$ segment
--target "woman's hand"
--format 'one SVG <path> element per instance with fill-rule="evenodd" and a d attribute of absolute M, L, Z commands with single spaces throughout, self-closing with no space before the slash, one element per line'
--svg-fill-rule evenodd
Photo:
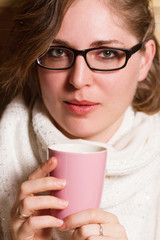
<path fill-rule="evenodd" d="M 65 218 L 64 220 L 64 224 L 60 229 L 61 231 L 65 231 L 73 229 L 75 229 L 72 235 L 72 240 L 127 240 L 127 238 L 126 233 L 124 228 L 119 222 L 116 216 L 112 214 L 99 209 L 88 209 L 90 210 L 83 211 Z"/>
<path fill-rule="evenodd" d="M 63 225 L 63 221 L 55 218 L 49 214 L 49 209 L 63 209 L 67 207 L 68 203 L 65 201 L 54 197 L 49 195 L 38 196 L 36 194 L 52 190 L 59 190 L 64 188 L 66 183 L 65 180 L 53 178 L 54 177 L 46 177 L 48 173 L 55 169 L 57 162 L 56 158 L 51 158 L 43 164 L 31 174 L 28 178 L 28 180 L 22 183 L 20 190 L 17 196 L 17 199 L 11 211 L 11 229 L 14 240 L 49 240 L 51 236 L 51 228 L 56 227 L 60 227 Z"/>

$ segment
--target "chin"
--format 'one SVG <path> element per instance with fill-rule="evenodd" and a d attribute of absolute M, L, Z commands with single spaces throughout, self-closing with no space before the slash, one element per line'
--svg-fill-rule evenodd
<path fill-rule="evenodd" d="M 90 140 L 94 134 L 92 132 L 84 131 L 84 127 L 82 132 L 80 126 L 79 129 L 67 129 L 60 127 L 58 127 L 61 132 L 67 137 L 71 139 L 83 139 Z"/>

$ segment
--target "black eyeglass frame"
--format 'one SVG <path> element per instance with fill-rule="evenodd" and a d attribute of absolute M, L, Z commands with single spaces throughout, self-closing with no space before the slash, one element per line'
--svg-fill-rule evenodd
<path fill-rule="evenodd" d="M 104 47 L 92 48 L 81 50 L 77 50 L 73 48 L 62 46 L 50 46 L 50 48 L 54 47 L 67 49 L 73 52 L 73 56 L 74 56 L 72 64 L 68 67 L 64 68 L 52 68 L 46 67 L 42 65 L 41 64 L 39 60 L 39 58 L 40 58 L 46 54 L 48 52 L 46 52 L 37 58 L 36 61 L 37 65 L 45 69 L 52 70 L 66 70 L 72 68 L 76 60 L 77 56 L 83 56 L 87 65 L 91 70 L 107 72 L 108 71 L 116 71 L 122 69 L 127 65 L 128 61 L 134 53 L 135 53 L 141 49 L 144 42 L 140 42 L 132 47 L 133 48 L 128 49 L 122 48 Z M 88 52 L 95 50 L 99 50 L 100 49 L 119 50 L 124 52 L 126 55 L 126 59 L 125 63 L 121 67 L 114 69 L 101 69 L 95 68 L 89 65 L 88 61 L 86 56 Z"/>

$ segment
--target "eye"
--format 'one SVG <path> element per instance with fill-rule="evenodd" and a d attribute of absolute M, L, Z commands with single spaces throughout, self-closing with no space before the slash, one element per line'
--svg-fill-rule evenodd
<path fill-rule="evenodd" d="M 109 59 L 116 57 L 120 56 L 119 55 L 117 51 L 114 51 L 110 49 L 105 49 L 101 51 L 99 55 L 104 58 Z"/>
<path fill-rule="evenodd" d="M 53 57 L 57 58 L 62 57 L 66 55 L 65 51 L 61 48 L 55 48 L 53 47 L 50 49 L 49 50 L 47 53 L 47 54 L 49 57 Z"/>

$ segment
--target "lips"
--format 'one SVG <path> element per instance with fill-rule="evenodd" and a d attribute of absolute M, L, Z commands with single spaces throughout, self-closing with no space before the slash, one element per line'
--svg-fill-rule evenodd
<path fill-rule="evenodd" d="M 98 108 L 100 104 L 98 103 L 93 102 L 85 100 L 80 101 L 74 100 L 69 100 L 71 101 L 66 101 L 64 102 L 65 106 L 68 111 L 77 115 L 85 115 L 90 113 L 94 111 Z"/>

